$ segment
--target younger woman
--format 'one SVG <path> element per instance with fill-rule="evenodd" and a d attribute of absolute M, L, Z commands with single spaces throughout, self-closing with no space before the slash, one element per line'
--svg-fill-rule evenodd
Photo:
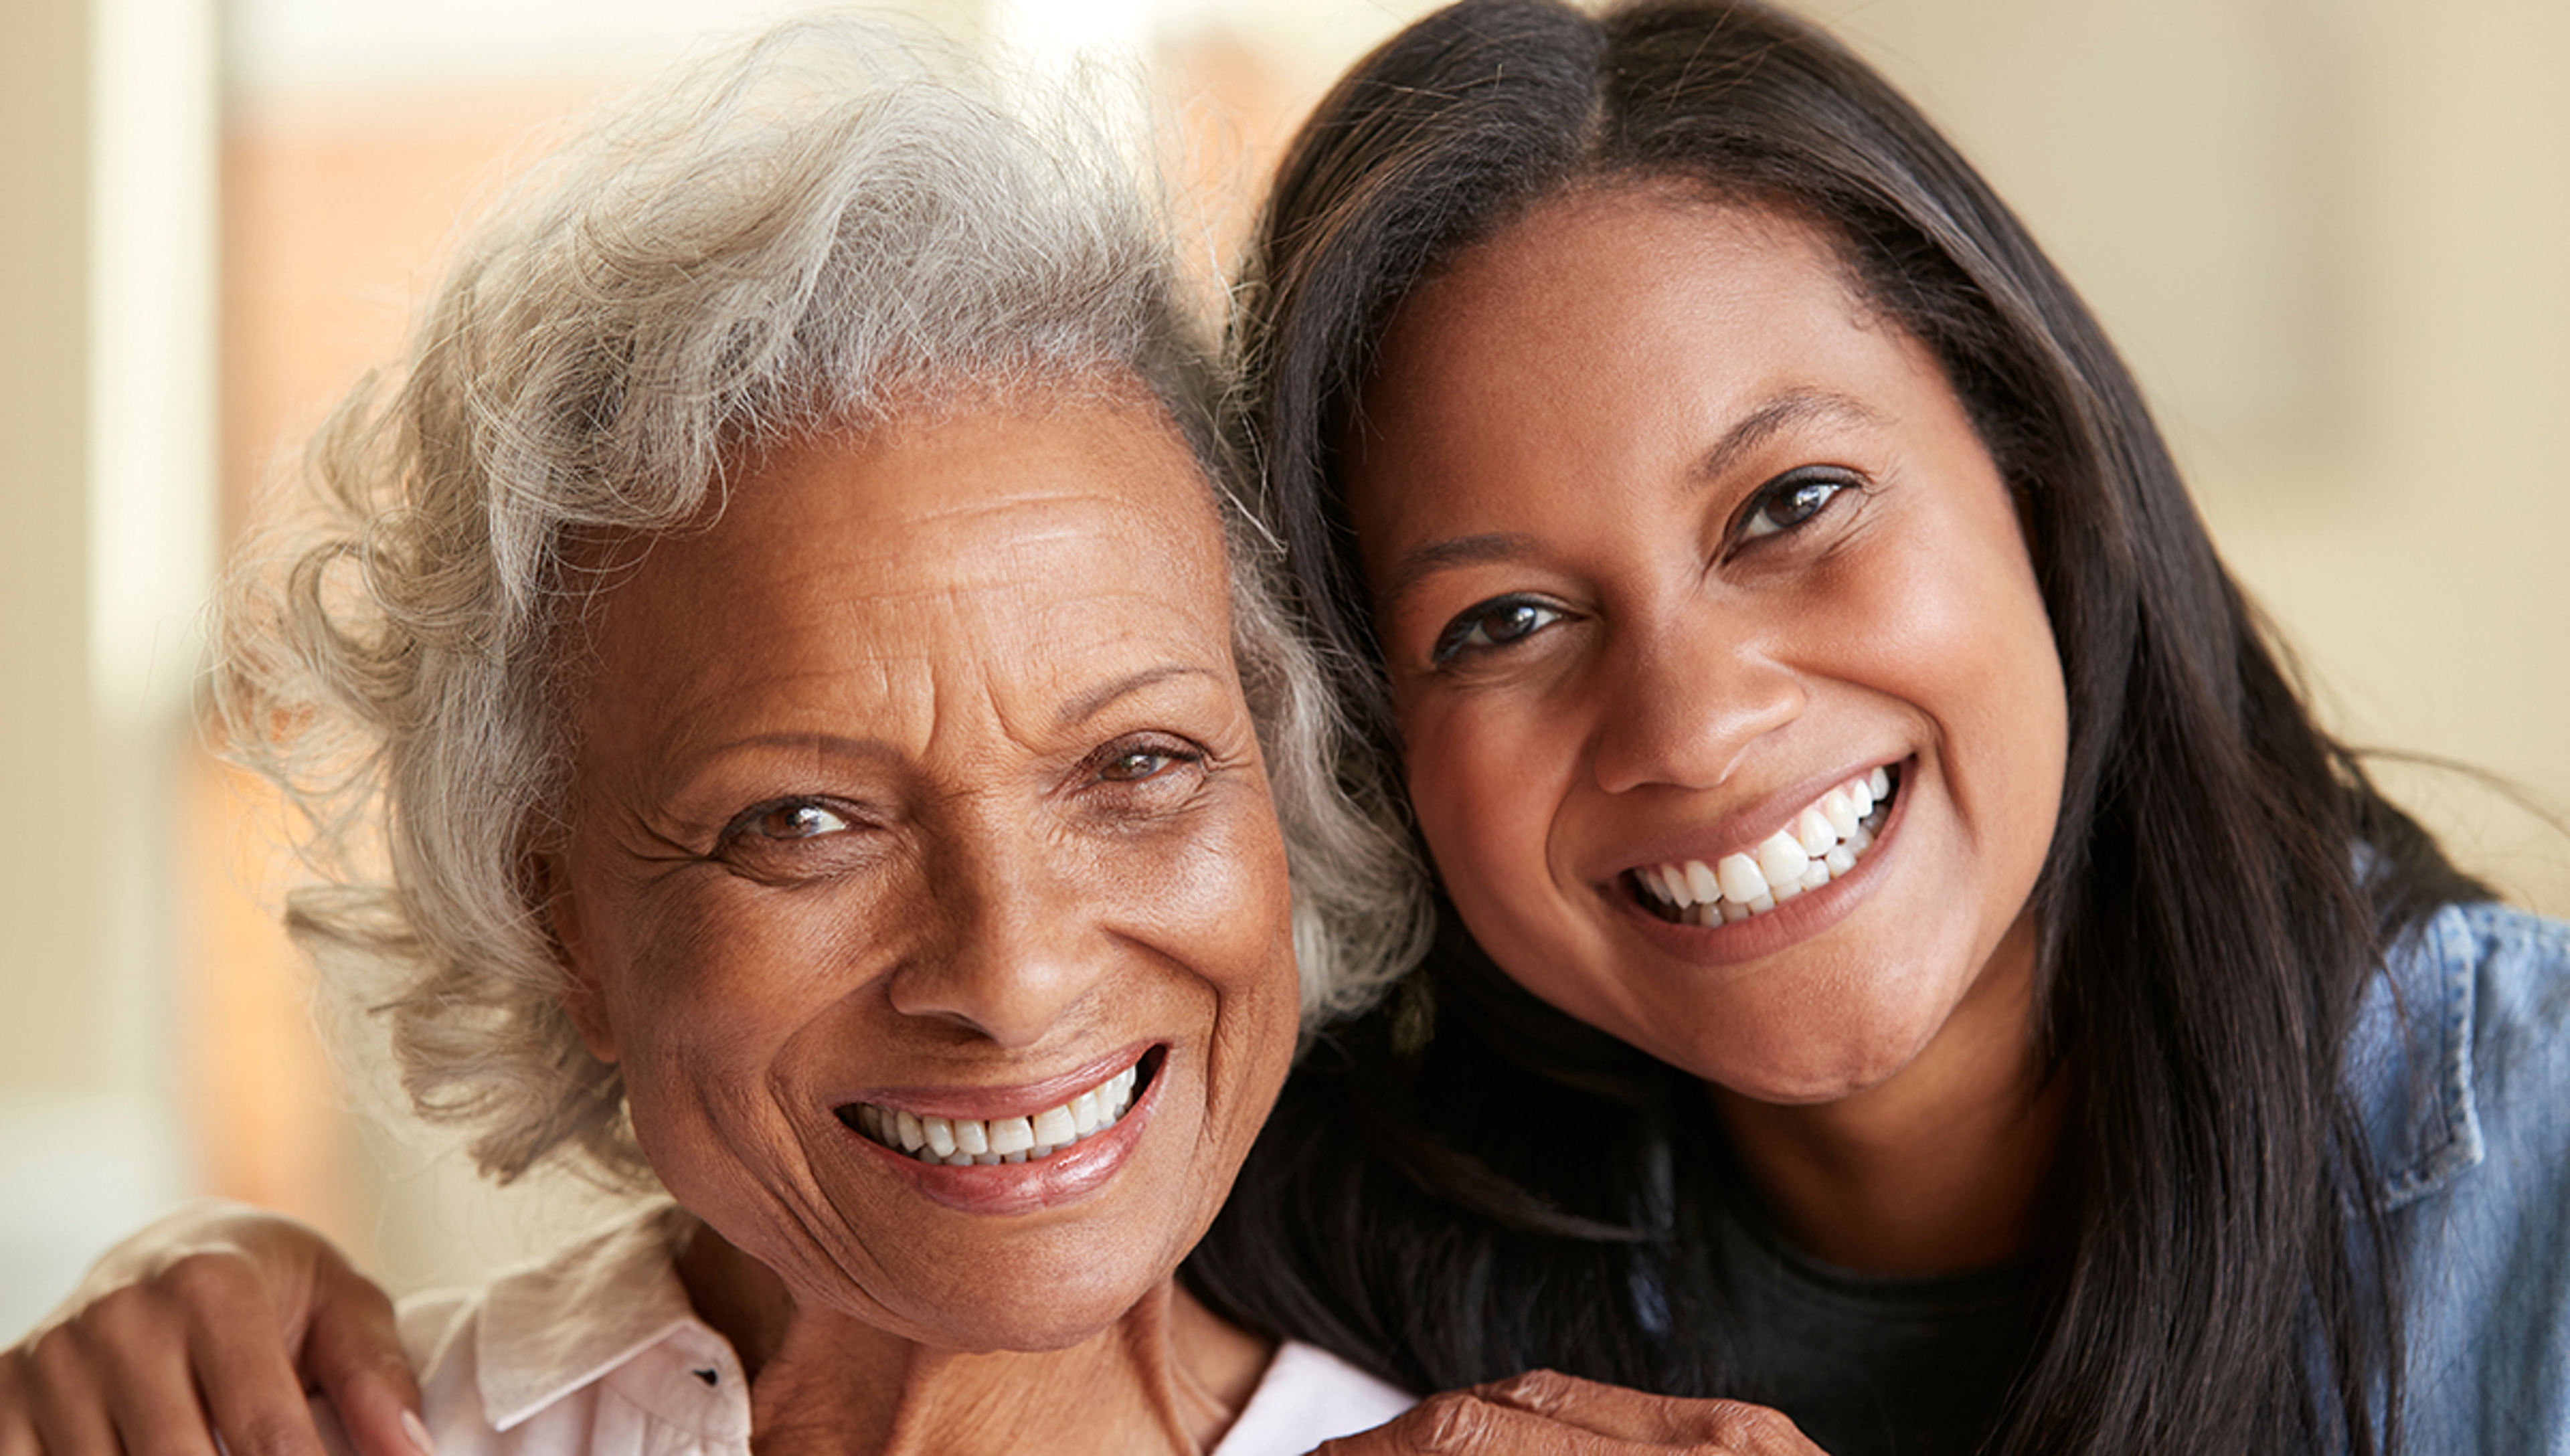
<path fill-rule="evenodd" d="M 1472 0 L 1419 23 L 1357 67 L 1301 132 L 1265 213 L 1236 333 L 1276 522 L 1367 744 L 1404 786 L 1444 894 L 1445 947 L 1392 1004 L 1304 1063 L 1192 1274 L 1218 1308 L 1353 1352 L 1424 1389 L 1540 1363 L 1669 1392 L 1712 1392 L 1780 1405 L 1831 1451 L 2527 1450 L 2570 1440 L 2569 1133 L 2551 1112 L 2570 1085 L 2570 936 L 2483 899 L 2312 718 L 2212 546 L 2132 380 L 2086 310 L 1985 182 L 1879 76 L 1811 28 L 1753 4 L 1666 0 L 1590 15 L 1540 0 Z"/>

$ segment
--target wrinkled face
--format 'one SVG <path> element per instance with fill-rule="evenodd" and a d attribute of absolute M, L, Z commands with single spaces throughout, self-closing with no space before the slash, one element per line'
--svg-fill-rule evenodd
<path fill-rule="evenodd" d="M 2023 1042 L 2032 976 L 2026 901 L 2048 848 L 2062 781 L 2067 717 L 2059 662 L 2010 496 L 1928 351 L 1854 295 L 1823 239 L 1796 221 L 1650 188 L 1556 200 L 1463 256 L 1404 303 L 1348 450 L 1350 500 L 1394 688 L 1413 803 L 1442 879 L 1479 941 L 1513 978 L 1566 1012 L 1741 1095 L 1779 1104 L 1829 1101 L 1885 1084 L 1935 1043 Z"/>
<path fill-rule="evenodd" d="M 1285 861 L 1229 645 L 1227 578 L 1217 522 L 1192 460 L 1155 411 L 1068 405 L 827 438 L 755 462 L 710 530 L 659 539 L 601 605 L 555 916 L 575 974 L 571 1008 L 593 1050 L 621 1065 L 642 1147 L 672 1195 L 809 1299 L 941 1348 L 1052 1348 L 1098 1331 L 1166 1277 L 1215 1213 L 1284 1075 L 1298 1019 Z"/>

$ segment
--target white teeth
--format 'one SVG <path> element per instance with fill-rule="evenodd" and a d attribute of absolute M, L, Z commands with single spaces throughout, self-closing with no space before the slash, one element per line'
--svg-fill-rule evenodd
<path fill-rule="evenodd" d="M 1842 840 L 1856 830 L 1860 818 L 1849 795 L 1841 789 L 1833 789 L 1824 795 L 1818 806 L 1827 823 Z"/>
<path fill-rule="evenodd" d="M 1829 790 L 1780 829 L 1747 851 L 1721 856 L 1711 867 L 1698 860 L 1642 867 L 1634 871 L 1634 881 L 1646 899 L 1671 911 L 1664 917 L 1698 926 L 1734 922 L 1820 889 L 1851 871 L 1869 848 L 1896 783 L 1888 771 L 1878 767 Z M 1097 1092 L 1101 1112 L 1105 1111 L 1115 1078 Z"/>
<path fill-rule="evenodd" d="M 990 1120 L 941 1117 L 859 1103 L 849 1116 L 856 1129 L 873 1140 L 928 1162 L 950 1166 L 992 1166 L 1040 1159 L 1113 1127 L 1131 1104 L 1138 1079 L 1138 1063 L 1063 1104 L 1031 1116 Z"/>
<path fill-rule="evenodd" d="M 1763 877 L 1770 887 L 1782 887 L 1788 884 L 1797 884 L 1808 868 L 1811 857 L 1797 840 L 1781 830 L 1757 846 L 1756 860 Z"/>
<path fill-rule="evenodd" d="M 1033 1120 L 1034 1137 L 1039 1145 L 1052 1146 L 1068 1145 L 1077 1137 L 1076 1124 L 1068 1106 L 1045 1110 Z"/>
<path fill-rule="evenodd" d="M 1735 853 L 1721 858 L 1716 868 L 1724 899 L 1733 903 L 1747 904 L 1766 894 L 1768 889 L 1763 873 L 1747 855 Z"/>

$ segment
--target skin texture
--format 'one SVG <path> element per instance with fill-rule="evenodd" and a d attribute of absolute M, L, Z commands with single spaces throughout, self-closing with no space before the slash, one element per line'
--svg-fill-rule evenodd
<path fill-rule="evenodd" d="M 1223 553 L 1207 491 L 1184 449 L 1148 408 L 1069 404 L 1023 410 L 994 407 L 781 449 L 744 471 L 717 526 L 648 543 L 593 615 L 568 847 L 552 862 L 553 915 L 574 978 L 570 1009 L 593 1051 L 623 1067 L 636 1132 L 662 1183 L 709 1227 L 682 1267 L 693 1294 L 750 1363 L 763 1451 L 826 1445 L 1028 1450 L 1007 1414 L 1042 1422 L 1043 1442 L 1179 1449 L 1229 1420 L 1224 1398 L 1253 1382 L 1265 1350 L 1172 1301 L 1169 1274 L 1212 1217 L 1286 1071 L 1298 1017 L 1283 852 L 1230 650 Z M 851 1102 L 984 1117 L 1033 1114 L 1149 1054 L 1157 1070 L 1100 1168 L 1087 1144 L 1023 1167 L 929 1170 L 842 1123 Z"/>
<path fill-rule="evenodd" d="M 1827 242 L 1801 222 L 1656 186 L 1575 193 L 1542 206 L 1433 276 L 1396 315 L 1350 451 L 1349 496 L 1388 656 L 1413 805 L 1446 887 L 1479 940 L 1511 976 L 1560 1009 L 1704 1078 L 1746 1164 L 1790 1231 L 1820 1257 L 1855 1267 L 1921 1273 L 1995 1263 L 2018 1251 L 2057 1135 L 2062 1087 L 2036 1061 L 2030 892 L 2049 845 L 2064 769 L 2067 712 L 2057 656 L 2009 494 L 1933 358 L 1855 295 Z M 1668 925 L 1642 910 L 1626 873 L 1638 864 L 1717 858 L 1756 845 L 1834 785 L 1881 765 L 1901 779 L 1892 819 L 1856 873 L 1765 915 L 1711 929 Z"/>

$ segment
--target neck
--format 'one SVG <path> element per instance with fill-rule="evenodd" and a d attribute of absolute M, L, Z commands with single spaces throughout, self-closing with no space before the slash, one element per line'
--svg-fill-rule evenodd
<path fill-rule="evenodd" d="M 1918 1057 L 1886 1083 L 1829 1103 L 1789 1107 L 1755 1102 L 1715 1086 L 1710 1090 L 1745 1171 L 1788 1236 L 1810 1254 L 1843 1268 L 1893 1274 L 1946 1274 L 2001 1266 L 2028 1255 L 2040 1230 L 2048 1182 L 2063 1137 L 2069 1105 L 2069 1076 L 2042 1063 L 2033 1015 L 2033 923 L 2028 916 L 2011 928 L 1975 986 Z"/>
<path fill-rule="evenodd" d="M 1167 1279 L 1107 1328 L 1068 1348 L 1044 1351 L 961 1351 L 935 1348 L 794 1296 L 776 1274 L 702 1228 L 679 1261 L 681 1276 L 701 1317 L 730 1340 L 749 1374 L 756 1456 L 898 1456 L 925 1451 L 970 1456 L 1028 1451 L 1196 1453 L 1212 1447 L 1253 1391 L 1273 1351 L 1267 1343 L 1217 1319 Z"/>

